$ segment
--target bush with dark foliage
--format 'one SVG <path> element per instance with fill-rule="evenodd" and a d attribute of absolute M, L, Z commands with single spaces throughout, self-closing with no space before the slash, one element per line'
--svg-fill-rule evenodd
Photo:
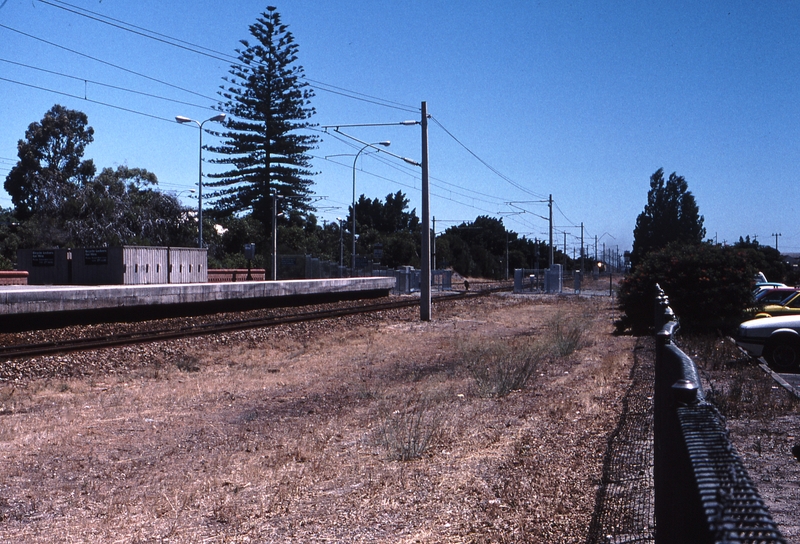
<path fill-rule="evenodd" d="M 714 245 L 709 243 L 689 244 L 672 243 L 660 250 L 647 254 L 632 273 L 622 282 L 619 292 L 620 308 L 626 313 L 617 323 L 617 332 L 631 331 L 635 334 L 646 333 L 652 327 L 655 307 L 655 287 L 658 283 L 669 298 L 669 302 L 676 315 L 680 316 L 681 327 L 684 332 L 732 331 L 746 317 L 745 312 L 751 300 L 751 284 L 757 270 L 752 263 L 750 252 L 735 247 Z"/>

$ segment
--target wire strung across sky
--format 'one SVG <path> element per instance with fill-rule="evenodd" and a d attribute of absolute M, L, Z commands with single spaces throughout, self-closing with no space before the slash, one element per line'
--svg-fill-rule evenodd
<path fill-rule="evenodd" d="M 240 60 L 235 56 L 160 33 L 88 10 L 60 0 L 40 0 L 41 2 L 86 18 L 150 39 L 214 59 L 234 64 L 238 64 Z M 419 112 L 419 108 L 350 90 L 303 76 L 304 79 L 325 91 L 365 102 L 409 112 Z"/>

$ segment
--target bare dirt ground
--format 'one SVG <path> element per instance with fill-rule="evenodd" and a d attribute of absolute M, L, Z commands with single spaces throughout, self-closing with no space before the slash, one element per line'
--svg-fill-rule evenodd
<path fill-rule="evenodd" d="M 616 427 L 630 380 L 636 339 L 611 335 L 618 312 L 609 297 L 499 296 L 435 306 L 433 322 L 420 323 L 416 309 L 127 348 L 0 364 L 0 542 L 495 542 L 586 543 L 609 437 Z M 797 436 L 798 409 L 761 371 L 721 340 L 686 340 L 680 346 L 700 364 L 711 395 L 727 416 L 733 439 L 789 542 L 799 542 L 794 512 L 799 501 L 798 464 L 786 449 Z"/>
<path fill-rule="evenodd" d="M 434 321 L 421 324 L 416 310 L 55 358 L 30 362 L 54 370 L 49 378 L 7 379 L 0 388 L 0 541 L 18 542 L 584 542 L 591 516 L 607 438 L 615 425 L 630 371 L 634 338 L 610 336 L 616 312 L 609 299 L 496 296 L 434 308 Z M 504 394 L 505 379 L 524 363 L 529 378 L 524 388 L 512 384 Z M 99 370 L 75 378 L 79 367 Z M 527 353 L 525 361 L 515 360 L 511 353 Z"/>

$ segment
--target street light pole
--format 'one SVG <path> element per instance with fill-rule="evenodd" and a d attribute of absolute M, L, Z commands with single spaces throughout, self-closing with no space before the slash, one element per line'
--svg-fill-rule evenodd
<path fill-rule="evenodd" d="M 226 116 L 224 112 L 201 122 L 184 116 L 175 116 L 176 122 L 183 124 L 192 122 L 198 125 L 199 129 L 199 170 L 198 193 L 198 247 L 203 248 L 203 219 L 202 214 L 203 210 L 202 201 L 202 184 L 203 173 L 202 175 L 203 161 L 202 157 L 203 155 L 203 125 L 209 121 L 222 122 Z"/>
<path fill-rule="evenodd" d="M 377 149 L 379 149 L 374 146 L 379 145 L 386 147 L 391 145 L 391 141 L 382 141 L 364 145 L 356 154 L 353 163 L 353 187 L 352 214 L 352 276 L 356 276 L 356 171 L 357 161 L 361 153 L 366 149 L 371 147 Z"/>

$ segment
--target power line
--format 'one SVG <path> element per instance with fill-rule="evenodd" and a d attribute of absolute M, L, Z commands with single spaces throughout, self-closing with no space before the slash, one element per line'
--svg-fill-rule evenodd
<path fill-rule="evenodd" d="M 139 36 L 146 38 L 220 61 L 239 64 L 240 59 L 231 55 L 154 31 L 117 19 L 113 18 L 58 0 L 51 1 L 41 0 L 40 1 L 51 6 Z M 319 90 L 384 107 L 397 109 L 402 111 L 418 113 L 420 108 L 369 95 L 312 79 L 302 74 L 302 78 L 311 83 Z"/>
<path fill-rule="evenodd" d="M 1 58 L 0 62 L 3 62 L 46 73 L 66 78 L 93 84 L 138 95 L 190 106 L 207 109 L 212 109 L 207 106 L 192 103 L 140 91 L 92 80 L 85 78 L 42 68 Z"/>
<path fill-rule="evenodd" d="M 457 143 L 482 164 L 499 177 L 516 188 L 526 193 L 540 198 L 544 198 L 543 196 L 533 192 L 519 184 L 490 165 L 469 148 L 447 129 L 435 118 L 431 116 L 431 118 L 441 129 Z"/>
<path fill-rule="evenodd" d="M 200 97 L 215 101 L 218 98 L 209 97 L 196 92 L 164 81 L 118 65 L 66 47 L 13 28 L 6 25 L 0 24 L 0 28 L 2 28 L 29 38 L 69 52 L 94 61 L 157 83 Z"/>
<path fill-rule="evenodd" d="M 15 84 L 64 96 L 77 99 L 104 106 L 139 115 L 172 123 L 174 123 L 174 119 L 165 118 L 124 107 L 99 101 L 60 91 L 18 81 L 6 78 L 0 77 L 0 80 Z"/>
<path fill-rule="evenodd" d="M 460 193 L 444 188 L 452 193 L 454 192 L 459 196 L 469 199 L 480 201 L 486 204 L 498 204 L 502 202 L 502 199 L 496 199 L 495 197 L 467 189 L 464 190 L 494 199 L 492 200 L 487 200 Z M 490 210 L 484 209 L 469 203 L 461 201 L 434 191 L 432 196 L 462 205 L 467 206 L 482 212 L 492 214 Z M 390 167 L 405 173 L 412 172 L 416 173 L 416 171 L 401 165 L 394 164 L 384 157 L 379 155 L 374 158 Z M 326 133 L 350 147 L 357 150 L 357 145 L 333 133 Z M 441 183 L 455 187 L 464 188 L 437 178 L 431 178 L 431 185 L 440 189 L 439 183 Z M 411 187 L 405 184 L 401 185 L 415 189 L 419 187 Z"/>
<path fill-rule="evenodd" d="M 172 46 L 176 47 L 217 60 L 228 62 L 234 57 L 202 46 L 147 29 L 83 8 L 64 2 L 57 1 L 53 2 L 45 0 L 38 0 L 42 3 L 116 28 L 128 32 Z"/>

